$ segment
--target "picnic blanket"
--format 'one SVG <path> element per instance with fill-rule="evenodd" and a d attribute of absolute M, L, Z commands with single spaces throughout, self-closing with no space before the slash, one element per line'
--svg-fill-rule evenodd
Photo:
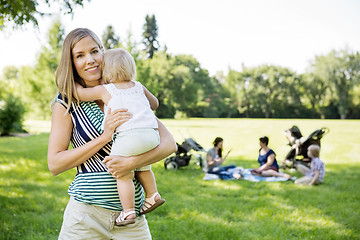
<path fill-rule="evenodd" d="M 251 174 L 251 170 L 253 169 L 245 169 L 241 167 L 237 167 L 233 169 L 231 169 L 227 170 L 232 172 L 230 173 L 234 173 L 236 172 L 240 174 L 243 177 L 238 180 L 245 180 L 249 181 L 256 182 L 264 181 L 269 182 L 288 181 L 289 179 L 282 177 L 268 177 L 258 176 Z M 203 180 L 215 180 L 220 179 L 218 175 L 215 174 L 205 173 L 205 175 L 203 178 Z M 295 180 L 297 178 L 293 177 L 292 176 L 291 180 Z M 230 179 L 227 180 L 229 180 L 236 179 L 234 178 Z"/>

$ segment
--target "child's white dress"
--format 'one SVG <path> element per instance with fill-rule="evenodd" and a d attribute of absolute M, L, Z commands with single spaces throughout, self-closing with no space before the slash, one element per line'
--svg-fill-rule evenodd
<path fill-rule="evenodd" d="M 158 130 L 157 132 L 158 124 L 156 118 L 145 95 L 143 87 L 141 83 L 134 80 L 135 86 L 127 89 L 119 89 L 112 83 L 103 85 L 111 96 L 111 98 L 107 105 L 104 106 L 105 118 L 110 107 L 112 112 L 117 109 L 124 108 L 128 110 L 132 114 L 132 118 L 118 127 L 115 134 L 111 152 L 110 155 L 130 156 L 142 154 L 143 153 L 149 151 L 159 145 L 160 141 Z M 151 170 L 150 165 L 139 169 L 134 169 L 137 171 Z"/>

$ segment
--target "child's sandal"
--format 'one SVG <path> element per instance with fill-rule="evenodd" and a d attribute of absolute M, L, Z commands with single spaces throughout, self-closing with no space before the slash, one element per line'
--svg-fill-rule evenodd
<path fill-rule="evenodd" d="M 165 199 L 162 199 L 159 193 L 157 192 L 149 198 L 146 198 L 144 203 L 140 211 L 139 215 L 147 214 L 148 213 L 154 210 L 158 207 L 165 203 Z M 156 201 L 155 202 L 155 198 L 158 194 L 160 198 L 160 199 Z"/>
<path fill-rule="evenodd" d="M 130 211 L 126 213 L 123 211 L 121 211 L 119 217 L 116 219 L 115 224 L 115 225 L 120 226 L 124 226 L 129 224 L 133 224 L 135 223 L 135 219 L 127 219 L 125 218 L 132 214 L 136 214 L 136 212 L 134 211 Z"/>

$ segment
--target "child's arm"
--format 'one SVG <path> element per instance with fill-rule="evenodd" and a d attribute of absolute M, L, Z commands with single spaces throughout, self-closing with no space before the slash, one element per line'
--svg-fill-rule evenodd
<path fill-rule="evenodd" d="M 156 110 L 158 108 L 159 104 L 158 100 L 144 85 L 143 87 L 145 95 L 147 98 L 150 104 L 150 106 L 152 110 Z"/>
<path fill-rule="evenodd" d="M 319 177 L 319 170 L 315 170 L 315 175 L 314 176 L 308 185 L 310 185 L 310 186 L 315 184 Z"/>
<path fill-rule="evenodd" d="M 96 87 L 85 88 L 80 85 L 81 84 L 75 83 L 76 85 L 76 90 L 80 101 L 89 101 L 102 100 L 104 101 L 103 97 L 105 94 L 106 90 L 102 85 L 94 86 Z"/>

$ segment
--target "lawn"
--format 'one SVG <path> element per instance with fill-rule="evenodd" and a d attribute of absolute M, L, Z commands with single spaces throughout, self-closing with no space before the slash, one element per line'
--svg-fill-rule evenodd
<path fill-rule="evenodd" d="M 153 239 L 324 239 L 360 239 L 360 150 L 360 121 L 342 120 L 255 119 L 189 119 L 187 120 L 162 120 L 180 144 L 186 137 L 192 137 L 206 149 L 210 148 L 214 138 L 220 136 L 224 138 L 224 150 L 233 148 L 227 163 L 248 168 L 257 168 L 258 138 L 265 135 L 270 138 L 270 147 L 274 149 L 280 162 L 290 149 L 282 131 L 296 124 L 306 136 L 319 127 L 327 127 L 331 130 L 322 140 L 321 158 L 326 164 L 326 174 L 324 184 L 315 187 L 297 186 L 290 182 L 260 182 L 256 183 L 242 180 L 220 181 L 202 181 L 204 174 L 193 160 L 190 165 L 175 171 L 165 171 L 162 161 L 152 166 L 155 174 L 160 192 L 167 201 L 165 205 L 147 215 Z M 67 188 L 76 173 L 72 170 L 55 177 L 48 171 L 46 159 L 49 123 L 42 121 L 26 121 L 27 127 L 33 135 L 25 137 L 0 137 L 0 235 L 0 239 L 56 239 L 61 226 L 63 212 L 68 199 Z M 299 178 L 299 173 L 287 172 Z"/>

